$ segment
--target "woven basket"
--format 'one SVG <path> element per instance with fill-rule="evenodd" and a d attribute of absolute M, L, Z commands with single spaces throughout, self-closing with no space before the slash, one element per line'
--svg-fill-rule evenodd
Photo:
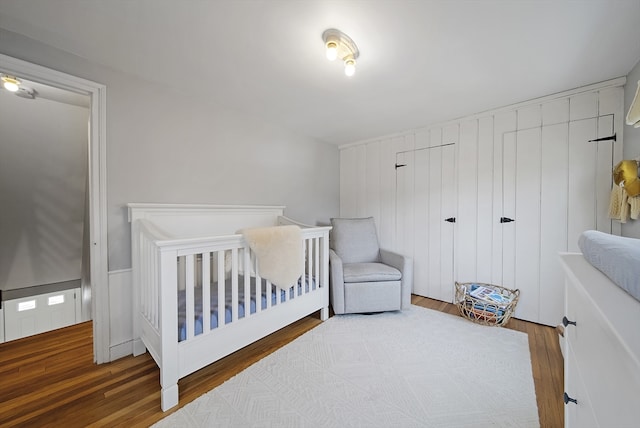
<path fill-rule="evenodd" d="M 513 290 L 497 285 L 474 282 L 472 283 L 461 283 L 455 282 L 455 303 L 459 310 L 461 316 L 479 324 L 493 326 L 502 326 L 506 324 L 514 313 L 520 294 L 520 289 Z M 469 293 L 472 284 L 491 288 L 503 295 L 512 299 L 510 303 L 503 305 L 488 302 L 484 300 L 471 296 Z"/>

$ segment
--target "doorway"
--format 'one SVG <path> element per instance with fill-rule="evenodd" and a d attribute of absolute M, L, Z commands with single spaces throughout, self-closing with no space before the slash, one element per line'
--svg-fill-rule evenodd
<path fill-rule="evenodd" d="M 2 292 L 5 342 L 64 327 L 91 319 L 88 227 L 88 201 L 87 196 L 89 96 L 2 74 L 2 78 L 15 84 L 0 88 L 0 196 L 3 208 L 0 212 L 0 287 Z"/>
<path fill-rule="evenodd" d="M 88 218 L 90 289 L 91 310 L 93 321 L 94 345 L 94 362 L 99 363 L 109 362 L 109 308 L 107 266 L 106 177 L 106 86 L 8 56 L 0 54 L 0 73 L 7 74 L 45 85 L 88 96 L 90 100 L 89 108 L 88 181 L 87 185 L 88 203 Z"/>

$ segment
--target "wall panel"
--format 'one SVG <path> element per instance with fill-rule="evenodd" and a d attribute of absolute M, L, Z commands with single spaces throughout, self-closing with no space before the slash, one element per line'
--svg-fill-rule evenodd
<path fill-rule="evenodd" d="M 491 220 L 493 226 L 492 233 L 493 237 L 492 244 L 492 262 L 491 279 L 490 283 L 497 284 L 503 284 L 504 280 L 503 275 L 503 225 L 499 222 L 499 218 L 504 215 L 504 202 L 503 198 L 504 190 L 504 163 L 505 137 L 516 129 L 516 111 L 498 113 L 494 116 L 493 177 L 493 216 Z M 511 137 L 507 137 L 506 144 L 508 147 L 515 137 L 512 134 Z M 509 160 L 513 164 L 513 157 Z M 512 182 L 507 182 L 507 185 L 512 184 Z"/>
<path fill-rule="evenodd" d="M 478 120 L 461 122 L 458 149 L 458 162 L 457 195 L 458 205 L 457 216 L 458 244 L 456 252 L 457 270 L 457 277 L 459 281 L 464 282 L 475 281 L 477 276 L 476 254 L 477 248 L 477 215 L 478 185 L 477 181 L 478 173 Z"/>
<path fill-rule="evenodd" d="M 380 141 L 376 141 L 366 146 L 366 180 L 365 184 L 366 190 L 366 210 L 364 214 L 366 216 L 372 216 L 376 219 L 380 219 L 381 207 L 381 193 L 380 189 L 381 183 L 381 170 L 380 166 L 381 162 L 381 155 L 382 145 Z"/>
<path fill-rule="evenodd" d="M 478 147 L 477 162 L 478 166 L 477 181 L 477 234 L 476 257 L 476 281 L 492 283 L 493 226 L 495 226 L 493 208 L 494 150 L 494 129 L 493 116 L 478 119 Z"/>
<path fill-rule="evenodd" d="M 380 189 L 381 195 L 380 200 L 381 206 L 380 217 L 376 223 L 378 226 L 378 234 L 381 246 L 390 249 L 394 248 L 395 240 L 395 182 L 396 178 L 395 167 L 396 154 L 395 149 L 390 139 L 381 141 L 382 147 L 381 153 L 380 174 Z"/>
<path fill-rule="evenodd" d="M 516 132 L 515 213 L 513 225 L 515 226 L 515 282 L 512 286 L 521 290 L 521 297 L 516 312 L 516 316 L 529 320 L 537 320 L 540 301 L 539 297 L 540 285 L 539 281 L 540 269 L 540 243 L 542 234 L 540 229 L 541 179 L 541 129 L 539 127 Z"/>
<path fill-rule="evenodd" d="M 413 257 L 414 249 L 414 176 L 414 151 L 404 151 L 396 154 L 396 165 L 398 165 L 396 172 L 396 233 L 397 237 L 394 249 L 403 254 Z M 402 167 L 399 165 L 406 165 Z"/>
<path fill-rule="evenodd" d="M 559 265 L 558 252 L 567 252 L 567 222 L 561 220 L 566 219 L 568 206 L 568 123 L 560 123 L 542 127 L 541 186 L 541 201 L 540 220 L 541 230 L 545 230 L 545 239 L 540 240 L 540 284 L 545 286 L 540 288 L 540 319 L 542 323 L 552 325 L 559 322 L 559 318 L 563 311 L 563 299 L 558 298 L 558 288 L 564 281 L 563 273 Z"/>
<path fill-rule="evenodd" d="M 568 226 L 568 251 L 575 252 L 580 252 L 577 244 L 580 234 L 585 230 L 592 229 L 596 222 L 595 208 L 596 204 L 596 174 L 595 170 L 597 151 L 597 145 L 587 142 L 597 134 L 597 119 L 584 119 L 575 121 L 569 122 L 569 165 L 576 166 L 569 169 L 568 217 L 571 221 Z M 584 209 L 585 206 L 591 206 L 595 209 Z"/>
<path fill-rule="evenodd" d="M 356 189 L 358 189 L 354 194 L 356 206 L 356 217 L 363 217 L 367 211 L 367 204 L 366 199 L 367 195 L 366 191 L 361 191 L 360 189 L 366 189 L 367 185 L 367 173 L 366 169 L 367 165 L 367 155 L 368 151 L 366 146 L 360 145 L 355 148 L 356 165 L 355 169 L 356 177 Z"/>
<path fill-rule="evenodd" d="M 455 223 L 444 222 L 443 219 L 457 216 L 456 201 L 456 145 L 448 145 L 441 148 L 442 153 L 441 157 L 442 173 L 441 200 L 441 216 L 438 220 L 441 227 L 440 240 L 441 266 L 440 300 L 449 302 L 453 301 L 455 256 L 454 254 L 455 246 Z"/>
<path fill-rule="evenodd" d="M 431 184 L 430 180 L 431 172 L 429 168 L 431 150 L 427 149 L 415 150 L 414 161 L 415 166 L 414 179 L 414 211 L 415 215 L 414 230 L 415 237 L 414 246 L 414 293 L 420 295 L 425 296 L 434 295 L 433 286 L 430 281 L 432 249 L 431 243 L 439 237 L 431 236 L 430 207 L 429 199 L 434 196 L 430 193 Z M 439 253 L 439 248 L 434 249 L 438 254 L 432 254 L 437 257 Z"/>
<path fill-rule="evenodd" d="M 356 215 L 357 211 L 357 193 L 362 189 L 358 188 L 357 175 L 357 148 L 353 147 L 340 151 L 340 217 L 351 217 Z"/>
<path fill-rule="evenodd" d="M 608 199 L 611 183 L 611 167 L 621 159 L 622 87 L 592 86 L 582 92 L 575 90 L 528 103 L 421 129 L 414 132 L 366 144 L 366 200 L 365 213 L 379 216 L 380 239 L 384 246 L 402 251 L 414 257 L 414 293 L 451 302 L 454 280 L 462 282 L 488 282 L 521 289 L 522 294 L 517 313 L 522 318 L 551 325 L 557 324 L 563 301 L 563 279 L 558 260 L 558 251 L 577 251 L 577 241 L 581 231 L 592 228 L 619 234 L 620 226 L 607 218 Z M 618 130 L 618 142 L 589 143 L 590 139 L 609 135 Z M 396 176 L 395 161 L 410 165 Z M 447 217 L 456 217 L 457 223 L 444 222 Z M 514 222 L 500 222 L 501 217 L 512 218 Z M 379 173 L 369 170 L 379 163 Z M 376 181 L 375 187 L 370 187 L 369 181 Z M 346 161 L 354 161 L 347 154 Z M 344 191 L 352 191 L 347 184 Z"/>

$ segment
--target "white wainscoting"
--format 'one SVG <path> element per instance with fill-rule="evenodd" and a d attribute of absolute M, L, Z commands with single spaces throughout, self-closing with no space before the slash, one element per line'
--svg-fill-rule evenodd
<path fill-rule="evenodd" d="M 11 341 L 79 323 L 81 318 L 80 301 L 80 288 L 75 288 L 13 299 L 3 302 L 4 320 L 4 340 Z"/>
<path fill-rule="evenodd" d="M 112 361 L 124 357 L 133 353 L 132 339 L 133 335 L 132 331 L 132 269 L 122 269 L 124 270 L 110 271 L 108 275 L 109 281 L 109 328 L 110 332 L 109 355 L 109 360 Z"/>
<path fill-rule="evenodd" d="M 414 257 L 414 294 L 452 302 L 454 282 L 487 282 L 520 289 L 522 293 L 516 314 L 517 318 L 555 326 L 563 313 L 563 275 L 557 252 L 576 251 L 578 237 L 583 230 L 593 229 L 620 235 L 620 225 L 608 218 L 612 168 L 622 157 L 624 77 L 567 91 L 400 134 L 340 146 L 340 214 L 344 217 L 375 217 L 381 246 Z M 438 156 L 430 156 L 430 163 L 415 164 L 422 150 L 446 146 L 455 147 L 455 159 L 451 162 L 433 162 Z M 443 207 L 441 198 L 430 199 L 444 192 L 454 202 Z M 617 139 L 595 143 L 589 140 L 617 134 Z"/>

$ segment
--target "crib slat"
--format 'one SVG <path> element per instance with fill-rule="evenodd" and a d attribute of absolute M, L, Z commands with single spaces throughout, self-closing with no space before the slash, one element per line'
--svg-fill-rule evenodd
<path fill-rule="evenodd" d="M 301 292 L 304 294 L 312 290 L 307 290 L 306 285 L 306 277 L 310 278 L 313 276 L 314 250 L 313 243 L 314 239 L 311 238 L 306 241 L 307 245 L 307 254 L 306 254 L 308 262 L 306 276 L 304 271 L 301 280 Z"/>
<path fill-rule="evenodd" d="M 159 328 L 159 299 L 158 286 L 159 282 L 157 266 L 157 258 L 152 241 L 147 241 L 147 262 L 145 275 L 147 280 L 145 285 L 145 314 L 154 327 L 157 329 Z"/>
<path fill-rule="evenodd" d="M 250 271 L 250 256 L 249 251 L 246 246 L 243 250 L 243 258 L 244 294 L 244 298 L 245 318 L 251 316 L 251 309 L 250 302 L 251 304 L 250 292 L 251 294 L 250 285 L 250 280 L 251 276 Z"/>
<path fill-rule="evenodd" d="M 320 238 L 316 238 L 314 239 L 315 243 L 315 267 L 313 279 L 313 283 L 312 281 L 309 286 L 311 292 L 311 288 L 313 284 L 315 284 L 317 288 L 320 281 L 320 275 L 319 271 L 320 265 Z"/>
<path fill-rule="evenodd" d="M 157 329 L 159 329 L 159 292 L 158 292 L 160 281 L 159 266 L 158 264 L 159 258 L 150 242 L 148 252 L 149 264 L 147 267 L 147 281 L 145 293 L 146 307 L 146 311 L 150 316 L 151 324 Z"/>
<path fill-rule="evenodd" d="M 271 307 L 272 305 L 272 300 L 274 295 L 276 296 L 275 301 L 276 306 L 278 304 L 280 300 L 280 296 L 278 294 L 276 289 L 274 293 L 274 288 L 271 282 L 270 281 L 265 279 L 266 289 L 266 291 L 267 309 Z"/>
<path fill-rule="evenodd" d="M 256 310 L 256 314 L 262 311 L 262 281 L 259 275 L 259 272 L 257 268 L 257 262 L 256 260 L 253 266 L 253 269 L 255 273 L 255 290 Z"/>
<path fill-rule="evenodd" d="M 231 251 L 232 257 L 232 276 L 231 280 L 232 294 L 232 302 L 231 306 L 232 316 L 232 322 L 238 321 L 238 257 L 238 249 L 233 247 Z"/>
<path fill-rule="evenodd" d="M 202 309 L 202 315 L 203 333 L 210 331 L 210 294 L 211 274 L 210 270 L 211 266 L 211 252 L 204 252 L 202 255 L 202 302 L 203 302 Z"/>
<path fill-rule="evenodd" d="M 218 270 L 217 274 L 218 292 L 218 328 L 224 327 L 225 321 L 225 280 L 224 251 L 217 251 L 218 259 Z"/>
<path fill-rule="evenodd" d="M 149 242 L 145 241 L 143 245 L 145 248 L 143 274 L 144 279 L 143 283 L 143 287 L 141 295 L 143 313 L 157 329 L 155 314 L 156 305 L 151 292 L 150 283 L 150 279 L 153 278 L 153 273 L 150 269 L 153 258 L 152 248 Z"/>
<path fill-rule="evenodd" d="M 143 251 L 141 258 L 142 260 L 141 273 L 140 302 L 140 308 L 144 316 L 155 325 L 153 322 L 148 306 L 149 302 L 149 297 L 148 288 L 150 272 L 149 271 L 151 258 L 150 256 L 149 245 L 147 240 L 143 240 L 141 243 L 141 247 Z"/>
<path fill-rule="evenodd" d="M 186 308 L 186 326 L 187 340 L 192 339 L 194 335 L 195 304 L 194 299 L 195 295 L 194 291 L 195 283 L 194 260 L 194 255 L 188 255 L 184 257 L 185 263 L 185 286 Z"/>

